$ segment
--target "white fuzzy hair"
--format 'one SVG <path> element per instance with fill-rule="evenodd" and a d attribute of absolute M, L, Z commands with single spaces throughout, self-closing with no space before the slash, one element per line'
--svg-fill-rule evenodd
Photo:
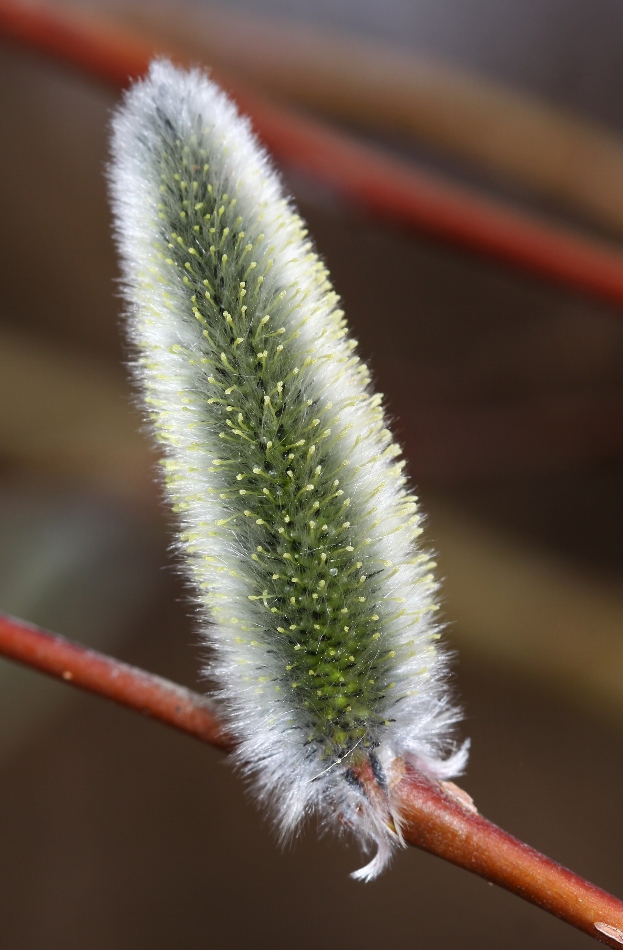
<path fill-rule="evenodd" d="M 249 124 L 218 87 L 199 71 L 184 72 L 161 60 L 130 90 L 115 117 L 110 182 L 137 373 L 157 438 L 164 448 L 167 492 L 177 514 L 181 545 L 204 620 L 203 633 L 212 653 L 208 668 L 223 717 L 238 741 L 236 756 L 285 837 L 309 814 L 351 828 L 365 845 L 376 843 L 377 856 L 354 876 L 367 880 L 379 874 L 400 838 L 400 821 L 390 792 L 402 759 L 410 760 L 438 779 L 458 775 L 466 761 L 467 747 L 457 750 L 451 735 L 458 713 L 449 701 L 435 609 L 436 584 L 428 555 L 416 546 L 421 529 L 416 499 L 408 493 L 398 449 L 387 430 L 380 398 L 371 394 L 367 369 L 355 355 L 327 275 Z M 371 791 L 358 772 L 363 762 L 371 763 L 377 787 Z"/>

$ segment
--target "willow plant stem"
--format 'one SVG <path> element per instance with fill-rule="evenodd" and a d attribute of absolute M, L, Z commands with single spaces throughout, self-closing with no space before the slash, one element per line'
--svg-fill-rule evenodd
<path fill-rule="evenodd" d="M 611 947 L 623 947 L 623 902 L 566 869 L 505 832 L 473 810 L 467 797 L 451 784 L 435 782 L 409 768 L 396 788 L 405 821 L 403 833 L 407 842 L 468 870 L 520 896 Z M 228 751 L 234 746 L 204 697 L 169 681 L 11 617 L 0 615 L 0 655 L 161 721 L 204 742 Z M 363 782 L 374 777 L 361 774 Z"/>
<path fill-rule="evenodd" d="M 87 691 L 101 696 L 172 726 L 205 742 L 225 750 L 231 749 L 232 742 L 215 716 L 208 701 L 200 695 L 162 678 L 19 620 L 0 614 L 0 655 Z"/>
<path fill-rule="evenodd" d="M 360 143 L 327 126 L 266 99 L 241 84 L 213 71 L 213 75 L 251 118 L 257 134 L 279 162 L 329 186 L 335 194 L 381 220 L 449 242 L 555 282 L 623 306 L 623 252 L 613 243 L 597 240 L 545 222 L 419 170 L 374 148 Z M 39 50 L 117 87 L 127 85 L 129 80 L 144 74 L 153 55 L 164 54 L 183 64 L 188 58 L 172 49 L 154 45 L 104 19 L 60 9 L 29 7 L 13 0 L 0 0 L 0 35 Z"/>
<path fill-rule="evenodd" d="M 468 870 L 538 906 L 607 945 L 620 948 L 623 944 L 623 902 L 570 871 L 509 834 L 482 816 L 472 811 L 441 786 L 420 773 L 409 770 L 397 790 L 405 823 L 404 836 L 409 843 Z"/>

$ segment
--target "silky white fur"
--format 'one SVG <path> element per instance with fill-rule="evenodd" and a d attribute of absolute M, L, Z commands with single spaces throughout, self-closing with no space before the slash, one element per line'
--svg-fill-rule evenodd
<path fill-rule="evenodd" d="M 411 760 L 434 777 L 449 778 L 462 771 L 467 747 L 456 751 L 451 732 L 458 713 L 447 698 L 444 654 L 439 651 L 434 582 L 429 557 L 417 547 L 420 519 L 415 498 L 408 493 L 397 448 L 385 426 L 381 404 L 369 391 L 367 370 L 355 355 L 324 268 L 306 240 L 302 223 L 282 194 L 282 186 L 246 122 L 216 85 L 199 71 L 183 72 L 164 62 L 156 62 L 145 80 L 132 87 L 114 120 L 113 159 L 110 176 L 118 244 L 122 259 L 131 339 L 137 351 L 136 368 L 153 424 L 166 456 L 167 491 L 177 513 L 181 543 L 203 615 L 205 639 L 212 651 L 209 669 L 223 716 L 239 741 L 236 756 L 283 835 L 289 835 L 310 813 L 351 828 L 363 842 L 377 844 L 377 856 L 355 876 L 368 880 L 380 872 L 400 838 L 400 819 L 391 800 L 391 775 L 401 759 Z M 304 710 L 287 674 L 284 656 L 271 648 L 275 640 L 267 591 L 259 589 L 256 542 L 265 532 L 268 546 L 283 512 L 276 509 L 274 524 L 262 523 L 250 509 L 241 521 L 228 499 L 233 497 L 227 467 L 220 463 L 222 430 L 211 416 L 205 372 L 201 368 L 201 343 L 183 270 L 167 263 L 160 186 L 154 159 L 163 151 L 162 123 L 168 120 L 181 140 L 199 135 L 215 190 L 236 198 L 236 210 L 255 263 L 264 279 L 246 313 L 251 333 L 268 303 L 286 342 L 291 377 L 298 380 L 292 397 L 319 407 L 318 414 L 332 422 L 315 451 L 339 471 L 339 492 L 349 499 L 347 528 L 361 549 L 362 591 L 374 581 L 375 600 L 368 609 L 378 625 L 378 648 L 392 672 L 373 732 L 375 765 L 382 774 L 379 795 L 369 796 L 348 771 L 364 746 L 334 756 L 325 750 L 312 755 L 305 745 Z M 247 433 L 241 429 L 240 481 L 243 485 Z M 189 265 L 201 269 L 202 244 Z M 255 386 L 253 379 L 237 380 L 238 386 Z M 378 315 L 389 327 L 392 314 Z M 313 560 L 315 547 L 304 555 Z"/>

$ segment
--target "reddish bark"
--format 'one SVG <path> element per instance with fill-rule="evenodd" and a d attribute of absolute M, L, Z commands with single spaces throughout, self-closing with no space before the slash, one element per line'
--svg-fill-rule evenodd
<path fill-rule="evenodd" d="M 520 896 L 611 947 L 623 947 L 623 902 L 587 881 L 515 838 L 472 810 L 445 789 L 443 783 L 432 782 L 420 773 L 409 770 L 395 791 L 399 798 L 406 823 L 404 837 L 410 844 L 432 853 Z"/>
<path fill-rule="evenodd" d="M 417 771 L 408 768 L 394 789 L 404 821 L 403 832 L 406 841 L 481 876 L 544 909 L 610 947 L 623 947 L 623 903 L 511 836 L 477 813 L 466 794 L 449 783 L 435 783 Z M 204 697 L 163 679 L 15 619 L 0 615 L 0 655 L 136 710 L 222 749 L 229 750 L 233 744 Z M 367 778 L 373 784 L 374 775 Z"/>
<path fill-rule="evenodd" d="M 208 743 L 226 750 L 231 748 L 231 741 L 215 716 L 208 701 L 200 695 L 159 677 L 16 619 L 0 615 L 0 654 L 79 688 L 99 695 L 161 721 Z"/>

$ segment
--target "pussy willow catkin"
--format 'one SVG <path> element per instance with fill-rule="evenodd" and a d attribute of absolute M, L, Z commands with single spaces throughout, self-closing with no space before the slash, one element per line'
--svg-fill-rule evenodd
<path fill-rule="evenodd" d="M 185 72 L 159 61 L 129 92 L 115 117 L 110 178 L 136 371 L 157 439 L 163 448 L 167 494 L 177 515 L 180 547 L 206 623 L 203 634 L 211 649 L 209 667 L 223 715 L 239 743 L 236 756 L 285 837 L 309 814 L 352 829 L 365 845 L 377 844 L 376 857 L 355 875 L 366 880 L 379 873 L 400 838 L 400 818 L 392 800 L 392 784 L 408 759 L 435 776 L 449 778 L 463 768 L 467 750 L 456 751 L 450 732 L 458 714 L 447 699 L 444 655 L 439 652 L 433 564 L 416 543 L 421 530 L 416 498 L 408 492 L 399 451 L 385 425 L 381 397 L 370 392 L 368 368 L 358 359 L 325 269 L 251 129 L 218 87 L 199 71 Z"/>

